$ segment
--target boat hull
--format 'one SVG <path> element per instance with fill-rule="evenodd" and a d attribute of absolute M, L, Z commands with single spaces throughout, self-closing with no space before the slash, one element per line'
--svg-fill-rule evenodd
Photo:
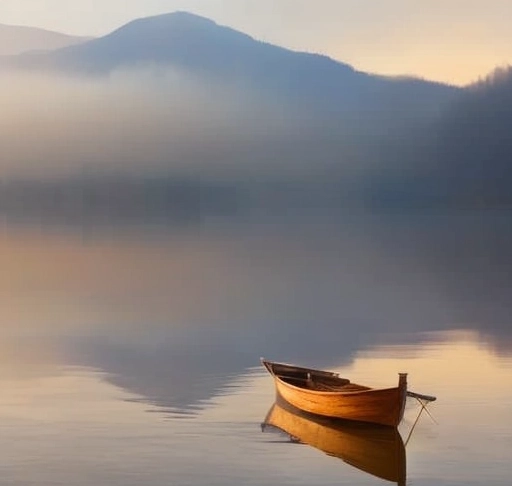
<path fill-rule="evenodd" d="M 398 426 L 402 418 L 402 394 L 399 388 L 347 393 L 320 392 L 304 390 L 284 382 L 278 378 L 275 378 L 276 391 L 281 397 L 294 406 L 310 413 L 325 416 L 373 423 L 391 426 Z"/>
<path fill-rule="evenodd" d="M 290 383 L 276 373 L 273 369 L 278 369 L 279 363 L 274 368 L 271 361 L 264 364 L 273 377 L 277 394 L 296 408 L 314 414 L 328 417 L 372 423 L 396 427 L 402 419 L 404 411 L 407 392 L 407 387 L 405 375 L 401 375 L 399 385 L 393 388 L 375 389 L 364 387 L 358 391 L 324 391 L 316 390 Z M 350 382 L 340 378 L 339 380 Z"/>

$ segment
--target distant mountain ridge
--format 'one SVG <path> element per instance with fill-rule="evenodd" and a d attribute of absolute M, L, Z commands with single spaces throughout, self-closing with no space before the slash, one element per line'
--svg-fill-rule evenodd
<path fill-rule="evenodd" d="M 15 67 L 73 72 L 80 74 L 105 74 L 119 68 L 133 68 L 151 64 L 160 64 L 181 69 L 207 81 L 238 82 L 246 86 L 273 93 L 282 98 L 335 112 L 349 109 L 416 109 L 435 111 L 438 103 L 442 103 L 455 92 L 457 88 L 417 79 L 383 77 L 357 71 L 353 67 L 322 55 L 291 51 L 287 49 L 258 41 L 248 35 L 227 27 L 221 26 L 208 19 L 184 11 L 134 20 L 107 35 L 82 44 L 63 48 L 49 53 L 30 53 L 18 57 L 13 63 Z"/>
<path fill-rule="evenodd" d="M 199 61 L 207 68 L 226 69 L 236 67 L 250 68 L 251 63 L 247 56 L 264 55 L 267 70 L 277 67 L 290 50 L 257 41 L 248 35 L 230 28 L 219 25 L 207 18 L 185 12 L 175 12 L 166 14 L 134 20 L 101 38 L 94 39 L 81 46 L 61 49 L 46 56 L 28 56 L 24 58 L 28 66 L 31 61 L 42 66 L 47 63 L 56 67 L 97 71 L 106 71 L 125 65 L 154 62 L 167 62 L 185 67 L 195 67 Z M 310 60 L 323 64 L 353 72 L 353 67 L 333 61 L 325 56 L 314 54 L 302 54 Z"/>
<path fill-rule="evenodd" d="M 0 24 L 0 56 L 17 55 L 27 52 L 37 50 L 53 50 L 77 44 L 91 40 L 91 37 L 82 37 L 69 35 L 43 29 L 32 27 Z"/>

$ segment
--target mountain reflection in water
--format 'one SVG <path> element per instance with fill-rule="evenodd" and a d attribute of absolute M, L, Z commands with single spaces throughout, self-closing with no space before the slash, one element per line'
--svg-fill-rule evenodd
<path fill-rule="evenodd" d="M 328 218 L 216 224 L 193 228 L 126 229 L 113 227 L 87 231 L 75 228 L 2 227 L 0 234 L 0 336 L 19 342 L 20 349 L 50 347 L 66 364 L 89 367 L 105 372 L 106 379 L 160 406 L 195 413 L 202 403 L 217 395 L 234 377 L 255 364 L 262 355 L 285 361 L 326 368 L 350 363 L 361 349 L 380 345 L 411 345 L 427 339 L 430 331 L 470 328 L 478 333 L 478 339 L 505 357 L 511 353 L 512 284 L 510 271 L 512 236 L 508 213 L 458 212 L 446 214 L 335 215 Z"/>

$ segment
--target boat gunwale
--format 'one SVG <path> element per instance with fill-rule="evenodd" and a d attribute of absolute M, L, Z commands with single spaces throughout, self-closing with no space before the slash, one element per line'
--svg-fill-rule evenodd
<path fill-rule="evenodd" d="M 348 391 L 336 390 L 338 391 L 317 390 L 301 387 L 292 384 L 285 381 L 275 374 L 272 374 L 274 378 L 287 387 L 300 391 L 304 393 L 309 393 L 317 395 L 321 395 L 333 397 L 334 396 L 345 396 L 364 395 L 383 392 L 398 390 L 400 387 L 376 388 L 370 388 L 362 390 Z"/>
<path fill-rule="evenodd" d="M 298 370 L 303 371 L 312 372 L 320 376 L 338 378 L 340 378 L 338 372 L 335 372 L 304 367 L 288 363 L 270 361 L 260 357 L 261 362 L 269 372 L 272 376 L 277 376 L 273 369 L 274 365 L 285 367 L 294 370 Z"/>

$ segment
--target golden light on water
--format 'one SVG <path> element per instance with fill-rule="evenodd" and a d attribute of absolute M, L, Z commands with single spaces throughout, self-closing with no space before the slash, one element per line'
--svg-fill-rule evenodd
<path fill-rule="evenodd" d="M 2 325 L 4 329 L 12 325 L 16 327 L 22 323 L 40 326 L 51 323 L 57 326 L 65 324 L 65 328 L 99 322 L 107 316 L 119 322 L 139 324 L 143 320 L 170 323 L 202 317 L 209 308 L 210 317 L 229 296 L 225 288 L 237 286 L 235 282 L 241 276 L 225 274 L 224 286 L 217 286 L 219 274 L 227 263 L 225 249 L 220 241 L 217 245 L 211 240 L 207 249 L 202 243 L 168 237 L 143 243 L 121 235 L 81 240 L 79 236 L 21 231 L 0 233 L 0 290 Z M 201 308 L 196 304 L 197 295 L 201 295 Z"/>
<path fill-rule="evenodd" d="M 435 333 L 426 333 L 424 344 L 412 345 L 394 345 L 366 349 L 358 352 L 351 366 L 341 368 L 341 373 L 360 379 L 370 376 L 381 385 L 396 373 L 403 371 L 409 373 L 410 387 L 428 385 L 444 390 L 453 384 L 458 393 L 463 392 L 473 394 L 475 382 L 486 383 L 486 391 L 492 390 L 496 393 L 508 394 L 504 387 L 512 386 L 512 375 L 510 371 L 512 364 L 512 358 L 504 359 L 497 356 L 477 332 L 461 330 Z"/>
<path fill-rule="evenodd" d="M 6 458 L 15 463 L 21 453 L 35 461 L 55 461 L 55 450 L 69 461 L 71 475 L 82 466 L 75 461 L 78 450 L 89 461 L 99 461 L 91 449 L 105 452 L 100 464 L 113 461 L 136 471 L 150 459 L 156 461 L 154 467 L 172 467 L 174 473 L 190 477 L 190 465 L 202 457 L 228 468 L 231 474 L 235 465 L 251 469 L 255 454 L 262 459 L 277 453 L 293 467 L 290 474 L 300 476 L 313 471 L 321 478 L 340 475 L 354 481 L 367 479 L 364 473 L 313 448 L 295 448 L 285 439 L 262 435 L 259 426 L 275 398 L 271 377 L 257 366 L 240 375 L 226 376 L 225 386 L 221 388 L 186 420 L 181 419 L 171 410 L 153 405 L 150 398 L 137 395 L 110 382 L 107 373 L 98 369 L 72 366 L 59 356 L 43 350 L 21 356 L 5 347 L 0 350 L 0 384 L 3 390 L 0 399 L 0 424 L 10 424 L 4 431 L 25 439 L 6 452 Z M 434 474 L 460 482 L 479 475 L 494 474 L 493 464 L 500 464 L 506 459 L 509 436 L 502 424 L 510 423 L 511 360 L 498 357 L 488 347 L 479 345 L 477 336 L 471 333 L 443 333 L 417 344 L 393 346 L 376 346 L 356 354 L 352 363 L 339 368 L 340 372 L 354 381 L 379 386 L 394 385 L 397 370 L 409 371 L 411 389 L 415 391 L 437 395 L 438 400 L 429 407 L 437 423 L 432 422 L 426 414 L 420 419 L 406 448 L 408 480 L 422 481 Z M 418 405 L 410 400 L 400 432 L 405 441 L 419 410 Z M 102 449 L 110 444 L 112 435 L 116 448 Z M 476 436 L 480 447 L 471 447 Z M 270 460 L 269 471 L 278 466 Z"/>

